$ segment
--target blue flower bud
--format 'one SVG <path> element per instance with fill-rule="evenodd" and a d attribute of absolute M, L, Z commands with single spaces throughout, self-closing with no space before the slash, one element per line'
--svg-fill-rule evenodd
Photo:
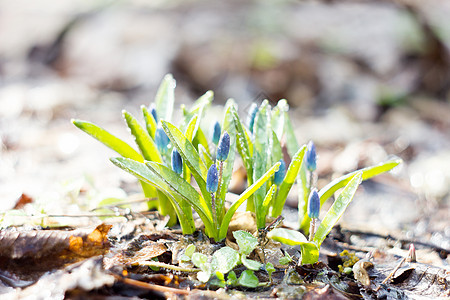
<path fill-rule="evenodd" d="M 282 158 L 279 162 L 281 163 L 277 172 L 275 172 L 274 177 L 274 184 L 279 185 L 283 182 L 285 175 L 286 169 L 286 165 L 283 159 Z"/>
<path fill-rule="evenodd" d="M 166 134 L 161 126 L 159 126 L 156 131 L 155 133 L 155 137 L 154 139 L 157 147 L 160 152 L 164 152 L 167 151 L 167 146 L 169 145 L 170 141 L 170 140 Z"/>
<path fill-rule="evenodd" d="M 221 133 L 221 127 L 219 123 L 220 122 L 215 122 L 214 127 L 213 125 L 212 141 L 216 146 L 219 142 L 220 137 Z"/>
<path fill-rule="evenodd" d="M 172 151 L 171 160 L 172 170 L 178 174 L 180 174 L 182 173 L 183 165 L 182 159 L 178 151 L 174 148 Z"/>
<path fill-rule="evenodd" d="M 154 104 L 152 104 L 150 108 L 150 112 L 153 117 L 156 123 L 157 122 L 158 122 L 157 112 Z"/>
<path fill-rule="evenodd" d="M 308 205 L 308 215 L 311 219 L 315 218 L 316 220 L 319 216 L 320 206 L 320 199 L 318 194 L 317 189 L 314 188 L 311 192 L 309 196 Z"/>
<path fill-rule="evenodd" d="M 207 175 L 206 184 L 206 188 L 209 193 L 214 193 L 217 191 L 218 187 L 218 173 L 217 169 L 216 164 L 212 164 L 208 171 Z"/>
<path fill-rule="evenodd" d="M 258 107 L 256 103 L 252 103 L 251 107 L 250 108 L 247 120 L 248 127 L 251 133 L 253 133 L 253 130 L 255 118 L 258 111 Z"/>
<path fill-rule="evenodd" d="M 217 149 L 217 157 L 216 155 L 217 160 L 221 161 L 225 161 L 227 158 L 229 153 L 230 145 L 230 137 L 228 133 L 226 131 L 222 136 L 219 142 Z"/>
<path fill-rule="evenodd" d="M 314 143 L 311 141 L 310 141 L 307 146 L 306 159 L 306 167 L 308 171 L 312 172 L 316 170 L 316 151 Z"/>

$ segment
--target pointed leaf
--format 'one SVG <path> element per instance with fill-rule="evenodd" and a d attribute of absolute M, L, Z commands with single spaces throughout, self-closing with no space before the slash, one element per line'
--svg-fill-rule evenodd
<path fill-rule="evenodd" d="M 239 284 L 246 287 L 253 288 L 257 287 L 259 283 L 259 281 L 253 271 L 249 270 L 244 270 L 246 271 L 243 271 L 239 279 Z"/>
<path fill-rule="evenodd" d="M 156 110 L 159 118 L 166 121 L 171 121 L 173 111 L 174 103 L 174 92 L 176 83 L 171 74 L 167 74 L 164 78 L 157 92 L 155 100 Z"/>
<path fill-rule="evenodd" d="M 221 227 L 220 225 L 219 241 L 226 237 L 227 230 L 232 217 L 241 204 L 246 200 L 260 187 L 268 180 L 272 177 L 274 173 L 278 170 L 280 163 L 278 162 L 254 183 L 243 192 L 238 199 L 228 210 L 225 215 L 222 222 Z"/>
<path fill-rule="evenodd" d="M 303 160 L 306 150 L 305 144 L 301 149 L 299 149 L 295 155 L 294 155 L 286 173 L 285 177 L 279 189 L 278 194 L 274 203 L 272 213 L 272 217 L 276 217 L 281 215 L 282 210 L 286 200 L 289 192 L 295 181 L 299 173 L 302 163 L 303 165 Z"/>
<path fill-rule="evenodd" d="M 250 270 L 257 271 L 261 269 L 262 265 L 262 264 L 254 260 L 247 259 L 245 254 L 241 254 L 241 261 L 244 266 L 248 269 Z"/>
<path fill-rule="evenodd" d="M 362 172 L 357 172 L 359 173 L 354 174 L 348 183 L 339 196 L 335 201 L 326 214 L 319 226 L 316 232 L 314 237 L 314 241 L 319 247 L 333 227 L 337 222 L 340 218 L 349 204 L 352 200 L 357 189 L 362 180 Z"/>
<path fill-rule="evenodd" d="M 170 123 L 162 120 L 162 125 L 167 135 L 182 157 L 184 162 L 187 164 L 195 179 L 203 195 L 206 199 L 210 200 L 210 195 L 206 189 L 206 183 L 204 179 L 206 177 L 207 171 L 206 167 L 200 158 L 197 151 L 192 144 L 180 130 Z"/>
<path fill-rule="evenodd" d="M 147 131 L 140 125 L 136 118 L 129 113 L 123 110 L 123 116 L 131 132 L 135 139 L 135 141 L 139 148 L 144 158 L 151 161 L 162 162 L 162 160 L 158 150 L 153 140 L 149 135 Z"/>
<path fill-rule="evenodd" d="M 156 130 L 157 128 L 157 124 L 154 118 L 148 110 L 146 106 L 142 105 L 141 108 L 143 116 L 146 126 L 147 131 L 151 138 L 154 139 Z"/>
<path fill-rule="evenodd" d="M 108 147 L 120 154 L 121 156 L 142 162 L 144 161 L 143 157 L 135 150 L 133 148 L 123 141 L 102 128 L 95 124 L 85 121 L 72 119 L 72 123 L 80 129 L 87 133 Z"/>

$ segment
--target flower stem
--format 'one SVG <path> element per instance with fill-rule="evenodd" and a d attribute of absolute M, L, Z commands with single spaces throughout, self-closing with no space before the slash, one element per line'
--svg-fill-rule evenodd
<path fill-rule="evenodd" d="M 312 218 L 310 222 L 309 239 L 309 241 L 312 241 L 314 237 L 316 230 L 316 223 L 317 219 L 316 218 Z"/>

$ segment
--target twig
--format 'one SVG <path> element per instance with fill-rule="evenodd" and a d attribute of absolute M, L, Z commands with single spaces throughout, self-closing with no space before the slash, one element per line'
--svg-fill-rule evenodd
<path fill-rule="evenodd" d="M 182 295 L 189 295 L 191 291 L 189 290 L 179 289 L 152 284 L 132 279 L 123 277 L 115 274 L 113 274 L 115 278 L 129 285 L 141 288 L 158 292 L 163 293 L 170 293 Z"/>
<path fill-rule="evenodd" d="M 406 257 L 405 256 L 393 270 L 382 282 L 374 291 L 377 292 L 381 287 L 381 285 L 385 284 L 390 278 L 394 276 L 395 272 L 400 268 L 402 264 L 406 261 Z"/>
<path fill-rule="evenodd" d="M 175 271 L 191 273 L 193 273 L 201 271 L 200 269 L 185 268 L 164 263 L 155 261 L 145 261 L 141 262 L 138 262 L 132 265 L 144 266 L 157 267 L 159 267 L 172 270 Z"/>

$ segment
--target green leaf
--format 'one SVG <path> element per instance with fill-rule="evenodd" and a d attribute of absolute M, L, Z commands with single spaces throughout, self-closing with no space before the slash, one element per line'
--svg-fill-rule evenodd
<path fill-rule="evenodd" d="M 281 140 L 282 137 L 284 132 L 285 122 L 285 116 L 289 109 L 289 104 L 288 106 L 286 99 L 282 99 L 278 101 L 277 106 L 275 106 L 272 110 L 272 118 L 271 123 L 272 121 L 272 127 L 277 136 L 278 140 Z"/>
<path fill-rule="evenodd" d="M 321 205 L 327 200 L 339 189 L 347 185 L 348 183 L 353 177 L 356 173 L 362 172 L 362 181 L 366 180 L 383 173 L 391 170 L 403 162 L 398 158 L 394 158 L 392 159 L 374 166 L 369 167 L 358 170 L 345 175 L 334 180 L 328 184 L 319 191 L 319 194 Z M 306 208 L 304 211 L 303 219 L 301 223 L 301 229 L 306 233 L 309 227 L 310 218 L 306 214 Z"/>
<path fill-rule="evenodd" d="M 289 254 L 289 253 L 286 252 L 284 257 L 281 257 L 279 260 L 279 264 L 282 265 L 286 265 L 290 263 L 291 261 L 292 263 L 292 258 Z"/>
<path fill-rule="evenodd" d="M 239 255 L 237 251 L 227 246 L 225 246 L 214 252 L 213 256 L 217 261 L 217 271 L 218 271 L 224 274 L 228 273 L 230 271 L 238 264 L 239 260 Z"/>
<path fill-rule="evenodd" d="M 290 246 L 300 245 L 304 243 L 308 243 L 308 241 L 306 237 L 301 233 L 299 231 L 282 228 L 276 228 L 272 230 L 267 234 L 267 237 L 274 240 Z"/>
<path fill-rule="evenodd" d="M 232 271 L 228 273 L 226 284 L 228 286 L 234 286 L 238 285 L 238 280 L 236 275 L 234 271 Z"/>
<path fill-rule="evenodd" d="M 194 115 L 189 122 L 186 129 L 185 135 L 188 140 L 192 142 L 193 139 L 198 129 L 199 125 L 199 119 L 198 115 Z"/>
<path fill-rule="evenodd" d="M 209 154 L 209 142 L 206 136 L 201 128 L 198 128 L 197 133 L 194 138 L 193 143 L 196 147 L 197 149 L 198 147 L 198 145 L 202 145 L 208 152 Z"/>
<path fill-rule="evenodd" d="M 110 160 L 117 166 L 138 178 L 139 179 L 144 182 L 152 185 L 165 194 L 171 202 L 175 209 L 184 233 L 186 234 L 194 232 L 195 226 L 190 205 L 186 205 L 185 195 L 180 196 L 178 193 L 173 193 L 167 184 L 156 174 L 149 169 L 145 164 L 126 158 L 111 158 Z M 211 223 L 205 223 L 205 228 L 211 227 Z"/>
<path fill-rule="evenodd" d="M 319 250 L 318 246 L 314 243 L 310 242 L 308 243 L 301 244 L 301 253 L 302 255 L 301 260 L 301 264 L 313 264 L 317 262 L 319 258 Z"/>
<path fill-rule="evenodd" d="M 270 127 L 270 118 L 268 101 L 263 101 L 255 117 L 254 130 L 253 168 L 253 183 L 266 172 L 271 160 L 271 154 L 270 139 L 272 135 L 272 131 Z M 265 228 L 265 216 L 262 210 L 262 205 L 266 192 L 265 184 L 254 193 L 253 200 L 253 206 L 247 203 L 247 210 L 254 208 L 254 212 L 256 213 L 256 218 L 257 228 Z"/>
<path fill-rule="evenodd" d="M 108 147 L 115 151 L 123 157 L 130 158 L 137 161 L 142 162 L 144 161 L 143 157 L 135 150 L 133 148 L 123 141 L 110 133 L 97 125 L 86 121 L 81 120 L 71 119 L 72 123 L 80 129 L 87 133 Z"/>
<path fill-rule="evenodd" d="M 241 261 L 242 263 L 247 269 L 257 271 L 261 269 L 262 265 L 262 264 L 258 262 L 253 260 L 247 259 L 245 254 L 241 254 Z"/>
<path fill-rule="evenodd" d="M 229 105 L 226 111 L 224 119 L 222 124 L 222 128 L 227 131 L 230 137 L 230 148 L 228 156 L 224 163 L 223 167 L 222 180 L 220 188 L 217 199 L 217 210 L 219 213 L 219 223 L 221 222 L 223 217 L 225 213 L 225 198 L 232 175 L 233 171 L 233 167 L 235 158 L 236 138 L 236 131 L 232 114 L 233 105 Z"/>
<path fill-rule="evenodd" d="M 239 247 L 239 251 L 241 254 L 248 255 L 258 246 L 258 239 L 248 232 L 241 230 L 237 231 L 233 231 L 233 235 Z"/>
<path fill-rule="evenodd" d="M 151 161 L 162 162 L 162 160 L 158 150 L 153 140 L 149 135 L 147 131 L 140 125 L 136 118 L 131 115 L 131 114 L 124 110 L 122 113 L 125 120 L 131 132 L 135 139 L 135 141 L 139 148 L 144 158 Z"/>
<path fill-rule="evenodd" d="M 192 262 L 195 266 L 199 268 L 203 271 L 207 270 L 208 258 L 206 255 L 198 252 L 194 252 L 196 253 L 193 253 L 191 258 Z"/>
<path fill-rule="evenodd" d="M 157 114 L 160 119 L 170 122 L 172 117 L 173 110 L 174 104 L 174 92 L 176 85 L 176 83 L 171 74 L 167 74 L 160 85 L 156 95 L 155 102 Z"/>
<path fill-rule="evenodd" d="M 272 201 L 273 197 L 275 194 L 277 187 L 277 185 L 273 184 L 272 185 L 266 195 L 263 202 L 262 207 L 263 210 L 265 215 L 267 215 L 268 211 L 269 208 Z"/>
<path fill-rule="evenodd" d="M 274 163 L 281 160 L 283 157 L 282 149 L 281 144 L 275 132 L 272 129 L 272 149 L 271 154 L 272 154 L 271 158 L 271 162 Z"/>
<path fill-rule="evenodd" d="M 150 112 L 148 110 L 146 106 L 142 105 L 141 108 L 143 116 L 146 126 L 147 131 L 151 138 L 154 139 L 156 130 L 157 128 L 157 124 Z"/>
<path fill-rule="evenodd" d="M 295 135 L 293 126 L 288 113 L 286 111 L 285 114 L 285 124 L 286 144 L 288 152 L 288 153 L 292 158 L 296 152 L 299 148 L 299 144 L 298 143 Z"/>
<path fill-rule="evenodd" d="M 272 217 L 276 217 L 281 215 L 282 210 L 286 200 L 289 192 L 297 177 L 299 173 L 301 167 L 303 163 L 303 159 L 306 151 L 306 145 L 305 145 L 295 153 L 289 166 L 284 179 L 279 189 L 278 194 L 274 203 L 272 213 Z"/>
<path fill-rule="evenodd" d="M 231 112 L 233 116 L 236 129 L 236 142 L 237 149 L 243 161 L 244 165 L 246 169 L 249 182 L 249 185 L 251 185 L 253 177 L 253 160 L 252 155 L 250 151 L 249 144 L 245 130 L 235 109 L 233 107 Z"/>
<path fill-rule="evenodd" d="M 240 285 L 245 287 L 254 288 L 258 286 L 259 282 L 258 278 L 256 276 L 253 271 L 249 270 L 245 270 L 241 275 L 239 279 L 239 283 Z"/>
<path fill-rule="evenodd" d="M 180 130 L 170 123 L 162 120 L 162 125 L 164 130 L 182 157 L 185 164 L 187 164 L 195 179 L 201 191 L 203 196 L 210 201 L 211 197 L 210 196 L 206 189 L 206 183 L 204 179 L 206 177 L 207 171 L 206 167 L 200 158 L 197 151 L 189 140 Z"/>
<path fill-rule="evenodd" d="M 318 247 L 315 243 L 308 241 L 304 235 L 298 231 L 288 229 L 280 228 L 275 228 L 267 234 L 267 237 L 274 240 L 291 246 L 300 245 L 302 252 L 302 264 L 312 264 L 318 261 L 319 253 Z"/>
<path fill-rule="evenodd" d="M 159 163 L 151 162 L 147 162 L 146 164 L 149 169 L 155 174 L 173 190 L 186 200 L 189 204 L 193 206 L 195 210 L 199 215 L 205 224 L 206 227 L 208 222 L 212 224 L 212 212 L 209 206 L 205 201 L 192 186 L 176 173 L 167 167 Z"/>
<path fill-rule="evenodd" d="M 193 253 L 195 252 L 196 248 L 194 244 L 189 244 L 186 249 L 185 251 L 185 255 L 189 256 L 187 257 L 192 257 Z"/>
<path fill-rule="evenodd" d="M 210 168 L 213 163 L 214 165 L 214 161 L 212 158 L 208 153 L 204 147 L 200 144 L 199 146 L 198 144 L 199 154 L 200 158 L 201 156 L 202 161 L 208 169 Z"/>
<path fill-rule="evenodd" d="M 183 114 L 184 119 L 182 123 L 184 125 L 180 128 L 185 128 L 189 120 L 191 120 L 194 115 L 199 114 L 201 118 L 202 116 L 198 113 L 205 110 L 208 105 L 212 102 L 214 95 L 215 94 L 211 91 L 207 91 L 204 95 L 200 96 L 194 103 L 190 109 L 185 109 L 187 108 L 183 105 L 185 104 L 181 105 L 181 109 Z"/>
<path fill-rule="evenodd" d="M 260 187 L 268 180 L 271 178 L 276 171 L 278 171 L 280 163 L 278 162 L 271 168 L 261 177 L 241 194 L 236 202 L 229 208 L 224 217 L 222 223 L 220 227 L 219 237 L 219 241 L 225 238 L 228 228 L 230 222 L 232 217 L 241 204 L 246 200 Z"/>
<path fill-rule="evenodd" d="M 342 215 L 349 204 L 352 200 L 357 189 L 362 180 L 363 172 L 360 171 L 352 176 L 352 177 L 344 189 L 339 196 L 335 201 L 328 211 L 317 229 L 313 241 L 320 247 L 325 238 Z"/>
<path fill-rule="evenodd" d="M 347 185 L 348 182 L 353 178 L 356 173 L 362 172 L 362 179 L 363 181 L 371 178 L 380 174 L 391 170 L 395 167 L 402 163 L 402 160 L 398 158 L 395 158 L 388 161 L 381 163 L 377 165 L 361 169 L 348 174 L 338 178 L 334 180 L 319 191 L 320 201 L 321 199 L 321 205 L 335 193 L 339 189 Z"/>

